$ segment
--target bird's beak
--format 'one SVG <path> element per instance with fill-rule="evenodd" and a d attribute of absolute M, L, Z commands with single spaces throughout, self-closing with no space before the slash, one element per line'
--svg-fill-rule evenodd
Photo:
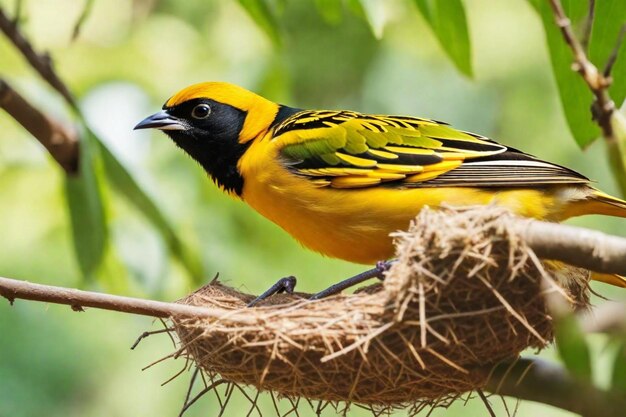
<path fill-rule="evenodd" d="M 187 128 L 183 121 L 172 116 L 165 111 L 161 111 L 150 116 L 146 118 L 137 124 L 134 128 L 134 130 L 152 128 L 162 130 L 186 130 Z"/>

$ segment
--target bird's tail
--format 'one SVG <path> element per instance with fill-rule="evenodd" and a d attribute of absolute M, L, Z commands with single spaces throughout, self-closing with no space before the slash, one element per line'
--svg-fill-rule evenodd
<path fill-rule="evenodd" d="M 573 217 L 583 215 L 593 214 L 606 215 L 626 218 L 626 201 L 592 188 L 585 198 L 571 202 L 566 209 L 565 218 Z"/>
<path fill-rule="evenodd" d="M 592 272 L 591 275 L 591 279 L 597 281 L 606 283 L 617 287 L 626 288 L 626 278 L 622 276 L 615 274 L 606 274 L 602 273 Z"/>
<path fill-rule="evenodd" d="M 585 197 L 570 203 L 566 210 L 566 218 L 582 215 L 595 214 L 612 216 L 626 218 L 626 201 L 612 196 L 595 189 L 591 188 Z M 591 279 L 613 285 L 619 287 L 626 288 L 626 277 L 615 274 L 608 274 L 592 272 Z"/>

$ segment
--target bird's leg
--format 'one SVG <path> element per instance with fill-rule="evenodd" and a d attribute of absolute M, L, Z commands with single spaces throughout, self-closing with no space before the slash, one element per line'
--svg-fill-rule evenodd
<path fill-rule="evenodd" d="M 380 261 L 376 263 L 375 268 L 368 270 L 349 278 L 339 282 L 313 295 L 308 299 L 315 300 L 337 294 L 346 289 L 372 278 L 384 279 L 384 273 L 390 268 L 393 261 Z"/>
<path fill-rule="evenodd" d="M 337 294 L 346 289 L 365 281 L 373 278 L 384 279 L 384 274 L 391 266 L 394 261 L 381 261 L 377 262 L 375 268 L 368 270 L 349 278 L 339 282 L 311 296 L 309 300 L 315 300 L 327 297 L 331 295 Z M 292 276 L 288 276 L 280 279 L 262 294 L 250 302 L 247 306 L 251 308 L 261 301 L 275 294 L 285 292 L 289 294 L 293 294 L 296 283 L 296 277 Z"/>
<path fill-rule="evenodd" d="M 252 307 L 261 301 L 275 294 L 281 293 L 285 292 L 289 294 L 292 294 L 295 288 L 297 280 L 295 276 L 287 276 L 280 279 L 267 290 L 248 304 L 247 307 Z"/>

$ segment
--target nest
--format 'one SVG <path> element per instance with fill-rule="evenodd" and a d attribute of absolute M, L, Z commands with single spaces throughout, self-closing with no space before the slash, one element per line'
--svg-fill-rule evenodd
<path fill-rule="evenodd" d="M 349 295 L 340 295 L 317 301 L 309 301 L 297 295 L 276 295 L 254 309 L 245 307 L 254 297 L 213 281 L 180 302 L 221 311 L 220 318 L 174 318 L 174 324 L 185 353 L 205 374 L 238 384 L 243 384 L 286 397 L 362 404 L 377 409 L 432 404 L 484 386 L 493 367 L 500 362 L 515 359 L 524 348 L 544 348 L 553 338 L 552 321 L 542 294 L 552 291 L 561 293 L 575 307 L 585 307 L 588 302 L 588 272 L 537 260 L 532 251 L 518 239 L 509 225 L 516 220 L 509 212 L 497 207 L 462 209 L 423 210 L 407 232 L 396 233 L 397 259 L 383 281 Z"/>

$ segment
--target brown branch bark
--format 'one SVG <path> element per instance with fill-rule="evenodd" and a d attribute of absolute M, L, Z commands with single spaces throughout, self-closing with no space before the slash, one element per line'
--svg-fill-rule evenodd
<path fill-rule="evenodd" d="M 43 113 L 33 106 L 20 95 L 5 81 L 0 78 L 0 108 L 4 109 L 7 113 L 36 138 L 49 152 L 52 156 L 68 174 L 75 174 L 78 170 L 79 151 L 78 136 L 76 131 L 65 126 L 53 118 Z"/>
<path fill-rule="evenodd" d="M 519 234 L 519 238 L 527 243 L 540 258 L 562 261 L 568 264 L 604 273 L 626 274 L 626 238 L 612 236 L 599 232 L 577 227 L 528 219 L 517 219 L 512 229 Z M 209 314 L 206 309 L 187 309 L 175 304 L 129 298 L 43 285 L 8 279 L 0 277 L 0 295 L 10 300 L 23 299 L 64 304 L 80 309 L 80 307 L 93 307 L 158 317 L 167 317 L 184 310 L 190 314 L 194 312 L 202 315 Z"/>
<path fill-rule="evenodd" d="M 602 273 L 626 275 L 626 239 L 579 227 L 528 219 L 519 219 L 514 226 L 521 240 L 525 241 L 533 250 L 539 258 L 562 261 L 571 265 Z"/>
<path fill-rule="evenodd" d="M 512 364 L 508 363 L 501 364 L 494 368 L 485 389 L 491 393 L 550 405 L 587 417 L 623 417 L 626 406 L 626 399 L 622 396 L 601 390 L 587 383 L 576 380 L 566 370 L 559 366 L 539 359 L 521 358 Z"/>
<path fill-rule="evenodd" d="M 75 311 L 83 311 L 83 307 L 89 307 L 153 317 L 167 318 L 176 316 L 205 317 L 219 318 L 221 313 L 210 309 L 182 304 L 171 303 L 107 294 L 39 284 L 7 278 L 0 277 L 0 295 L 8 300 L 12 304 L 17 299 L 29 300 L 68 305 Z"/>
<path fill-rule="evenodd" d="M 51 87 L 55 89 L 67 102 L 73 109 L 77 109 L 77 105 L 73 96 L 65 84 L 56 73 L 53 67 L 52 61 L 49 55 L 45 53 L 37 53 L 32 45 L 20 31 L 16 21 L 10 19 L 0 6 L 0 29 L 11 42 L 21 53 L 29 63 Z"/>
<path fill-rule="evenodd" d="M 68 174 L 76 174 L 79 166 L 78 133 L 60 123 L 53 118 L 40 111 L 29 103 L 8 85 L 6 81 L 0 79 L 0 106 L 4 110 L 27 130 L 41 143 Z M 20 30 L 16 19 L 11 20 L 0 6 L 0 30 L 19 51 L 29 63 L 49 85 L 59 93 L 74 110 L 78 110 L 76 102 L 69 89 L 56 73 L 49 55 L 45 53 L 38 53 Z"/>
<path fill-rule="evenodd" d="M 161 318 L 168 318 L 176 316 L 202 317 L 219 318 L 223 313 L 201 307 L 143 299 L 127 297 L 40 284 L 0 277 L 0 295 L 8 300 L 12 304 L 16 299 L 20 299 L 67 305 L 75 311 L 83 311 L 84 306 L 107 310 Z"/>
<path fill-rule="evenodd" d="M 621 417 L 626 407 L 626 399 L 611 392 L 601 390 L 586 382 L 575 379 L 563 368 L 535 359 L 521 359 L 512 364 L 502 364 L 489 371 L 491 376 L 484 389 L 492 393 L 550 405 L 588 417 Z M 513 228 L 540 257 L 560 260 L 570 264 L 605 272 L 626 272 L 626 239 L 612 236 L 576 227 L 519 218 Z M 17 299 L 22 299 L 69 305 L 76 311 L 82 311 L 85 306 L 115 311 L 165 318 L 179 316 L 220 318 L 222 312 L 200 307 L 119 296 L 37 284 L 0 277 L 0 296 L 5 297 L 12 303 Z M 254 320 L 244 311 L 240 311 L 240 320 Z M 623 312 L 626 307 L 621 306 L 619 311 Z"/>
<path fill-rule="evenodd" d="M 550 0 L 556 22 L 562 33 L 565 41 L 572 51 L 574 55 L 573 69 L 581 75 L 595 97 L 591 107 L 593 117 L 601 129 L 607 148 L 610 166 L 623 194 L 626 195 L 626 117 L 616 110 L 616 106 L 610 96 L 608 89 L 612 82 L 611 72 L 618 54 L 626 32 L 626 24 L 622 27 L 615 46 L 602 72 L 589 60 L 585 51 L 585 37 L 583 43 L 579 42 L 572 29 L 570 20 L 565 14 L 560 0 Z M 587 20 L 588 28 L 591 28 L 592 14 L 594 5 L 590 3 L 590 12 Z"/>

